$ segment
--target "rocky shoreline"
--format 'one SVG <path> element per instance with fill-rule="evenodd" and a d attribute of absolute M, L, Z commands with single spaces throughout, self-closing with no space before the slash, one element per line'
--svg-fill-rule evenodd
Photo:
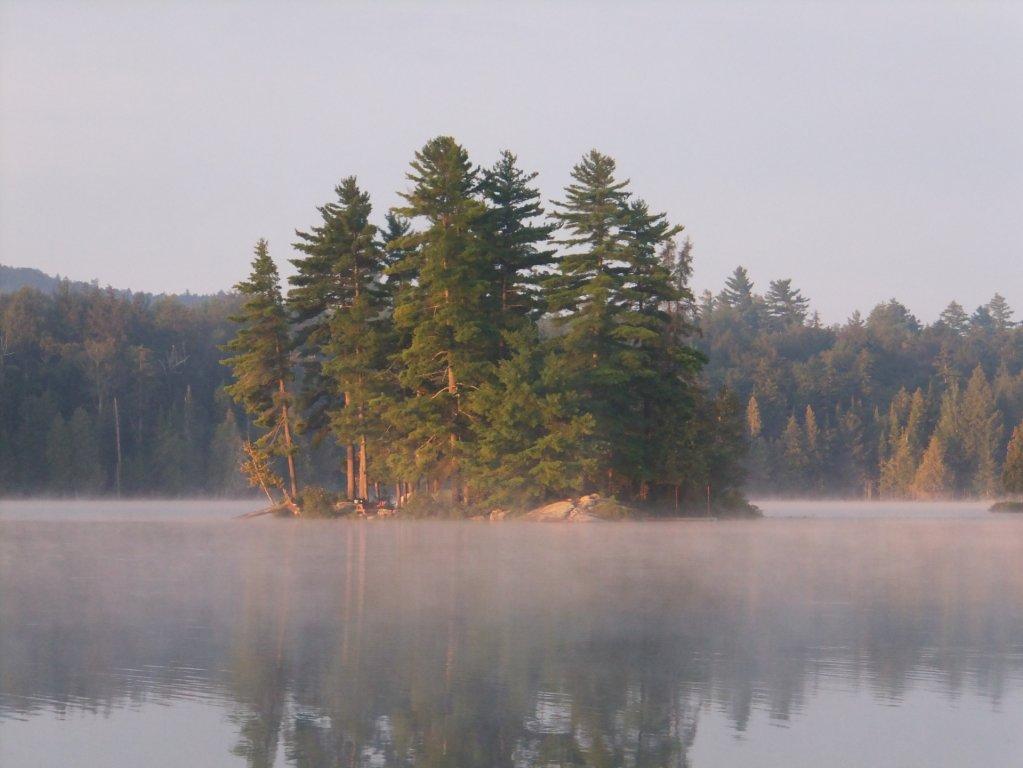
<path fill-rule="evenodd" d="M 713 510 L 714 514 L 688 514 L 684 513 L 671 515 L 657 514 L 652 511 L 626 505 L 597 493 L 547 503 L 530 509 L 507 509 L 499 508 L 459 518 L 483 522 L 514 521 L 548 523 L 588 523 L 680 518 L 756 518 L 761 516 L 760 509 L 748 504 L 737 509 Z M 383 505 L 361 504 L 345 500 L 324 504 L 321 499 L 316 505 L 289 503 L 242 515 L 241 519 L 270 515 L 287 518 L 380 520 L 385 519 L 451 519 L 442 508 L 433 513 L 422 508 L 412 512 Z"/>

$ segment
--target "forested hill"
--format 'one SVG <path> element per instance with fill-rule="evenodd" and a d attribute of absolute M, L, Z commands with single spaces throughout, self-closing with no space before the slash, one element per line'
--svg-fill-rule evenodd
<path fill-rule="evenodd" d="M 31 288 L 46 293 L 53 293 L 59 290 L 66 290 L 79 292 L 93 290 L 99 287 L 98 281 L 87 282 L 70 280 L 64 277 L 50 275 L 38 269 L 27 267 L 16 267 L 0 264 L 0 294 L 13 293 L 23 288 Z M 200 303 L 208 299 L 207 295 L 187 293 L 183 294 L 159 294 L 159 296 L 167 296 L 186 304 Z M 138 293 L 122 289 L 108 289 L 127 297 L 134 295 L 152 297 L 152 294 Z M 222 292 L 216 295 L 225 296 Z"/>
<path fill-rule="evenodd" d="M 996 293 L 989 303 L 969 312 L 953 301 L 933 324 L 923 324 L 895 298 L 835 326 L 823 326 L 810 311 L 810 303 L 788 279 L 773 281 L 761 292 L 753 284 L 746 270 L 739 267 L 719 293 L 704 292 L 700 303 L 701 347 L 710 359 L 704 373 L 714 386 L 729 386 L 746 404 L 746 433 L 750 444 L 748 488 L 753 492 L 927 498 L 954 494 L 988 496 L 1002 492 L 1004 461 L 1013 431 L 1023 417 L 1023 333 L 1005 299 Z M 1012 447 L 1016 463 L 1023 448 L 1023 434 Z M 1010 461 L 1009 475 L 1019 469 Z"/>
<path fill-rule="evenodd" d="M 61 282 L 61 278 L 48 275 L 40 270 L 32 268 L 20 267 L 14 267 L 0 264 L 0 293 L 11 293 L 25 287 L 33 288 L 45 292 L 51 292 L 57 289 Z M 77 283 L 77 287 L 87 287 L 86 283 Z"/>

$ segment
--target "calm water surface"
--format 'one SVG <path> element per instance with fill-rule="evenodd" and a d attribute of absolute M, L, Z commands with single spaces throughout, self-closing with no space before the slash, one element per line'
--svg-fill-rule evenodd
<path fill-rule="evenodd" d="M 1023 766 L 1023 517 L 990 515 L 977 505 L 879 505 L 765 502 L 765 521 L 581 525 L 453 523 L 302 523 L 229 520 L 252 504 L 0 502 L 0 767 L 29 766 L 614 766 L 916 767 Z"/>

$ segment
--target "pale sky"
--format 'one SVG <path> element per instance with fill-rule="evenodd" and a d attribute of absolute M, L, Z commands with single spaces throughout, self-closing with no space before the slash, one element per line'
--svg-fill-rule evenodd
<path fill-rule="evenodd" d="M 284 272 L 296 229 L 309 227 L 339 179 L 353 173 L 372 194 L 379 218 L 394 203 L 413 151 L 435 134 L 452 134 L 484 165 L 508 147 L 539 176 L 545 198 L 558 197 L 572 165 L 591 147 L 613 155 L 638 194 L 686 228 L 696 247 L 695 288 L 718 288 L 737 263 L 747 266 L 760 289 L 775 277 L 793 277 L 829 323 L 895 295 L 928 322 L 954 297 L 971 310 L 998 290 L 1023 312 L 1023 3 L 571 3 L 57 2 L 0 0 L 0 262 L 136 290 L 209 292 L 229 287 L 245 275 L 255 239 L 266 236 Z"/>

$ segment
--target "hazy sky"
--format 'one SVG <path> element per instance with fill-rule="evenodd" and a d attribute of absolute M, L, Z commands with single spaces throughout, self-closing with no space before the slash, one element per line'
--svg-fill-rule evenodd
<path fill-rule="evenodd" d="M 411 153 L 433 135 L 450 133 L 467 146 L 476 162 L 488 164 L 507 146 L 539 177 L 545 197 L 558 197 L 573 163 L 591 146 L 613 155 L 639 195 L 686 227 L 696 246 L 696 287 L 717 289 L 736 264 L 746 265 L 760 288 L 773 278 L 791 276 L 830 322 L 895 295 L 928 321 L 953 297 L 971 309 L 999 290 L 1023 311 L 1023 3 L 607 3 L 464 3 L 50 2 L 0 0 L 0 261 L 138 290 L 206 292 L 228 287 L 245 274 L 255 239 L 264 235 L 284 268 L 296 227 L 307 228 L 341 176 L 355 174 L 374 197 L 378 215 L 395 202 Z"/>

